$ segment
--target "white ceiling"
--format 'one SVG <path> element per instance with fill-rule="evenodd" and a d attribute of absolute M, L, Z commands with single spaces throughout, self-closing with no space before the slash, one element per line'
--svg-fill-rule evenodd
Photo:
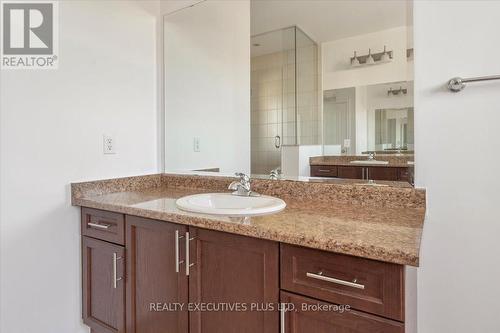
<path fill-rule="evenodd" d="M 324 42 L 406 25 L 412 25 L 412 0 L 406 0 L 251 0 L 251 35 L 254 35 L 296 25 L 317 42 Z"/>

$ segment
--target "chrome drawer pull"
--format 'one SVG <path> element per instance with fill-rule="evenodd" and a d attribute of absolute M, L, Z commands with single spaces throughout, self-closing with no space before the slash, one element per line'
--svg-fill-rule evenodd
<path fill-rule="evenodd" d="M 280 333 L 285 333 L 285 308 L 284 303 L 280 303 L 281 306 L 280 311 Z"/>
<path fill-rule="evenodd" d="M 179 239 L 185 238 L 183 237 L 185 236 L 180 236 L 178 230 L 176 230 L 175 233 L 175 267 L 176 273 L 179 273 L 180 268 L 180 264 L 184 263 L 184 261 L 181 261 L 179 258 Z"/>
<path fill-rule="evenodd" d="M 332 170 L 324 169 L 320 169 L 317 171 L 322 172 L 329 172 Z"/>
<path fill-rule="evenodd" d="M 123 279 L 121 278 L 123 277 L 118 278 L 117 275 L 117 260 L 123 259 L 121 258 L 123 257 L 119 257 L 118 258 L 117 253 L 113 253 L 113 288 L 116 289 L 117 287 L 117 282 Z"/>
<path fill-rule="evenodd" d="M 307 272 L 306 275 L 308 277 L 320 280 L 334 283 L 338 284 L 355 288 L 365 290 L 365 285 L 356 283 L 356 280 L 353 282 L 342 280 L 326 276 L 324 276 L 322 272 L 316 273 L 318 274 L 314 273 Z"/>
<path fill-rule="evenodd" d="M 87 226 L 94 228 L 105 230 L 110 229 L 108 228 L 112 226 L 109 224 L 100 224 L 89 222 L 88 221 Z"/>

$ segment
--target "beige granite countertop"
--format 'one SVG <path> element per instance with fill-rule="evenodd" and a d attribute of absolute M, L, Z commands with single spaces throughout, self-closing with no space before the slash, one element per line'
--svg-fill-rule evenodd
<path fill-rule="evenodd" d="M 227 183 L 227 178 L 211 177 L 160 175 L 152 175 L 72 184 L 72 205 L 106 210 L 143 217 L 276 241 L 318 249 L 411 266 L 418 266 L 420 244 L 425 212 L 425 191 L 412 189 L 388 188 L 372 188 L 360 189 L 351 185 L 311 184 L 300 182 L 255 180 L 254 188 L 259 189 L 261 193 L 279 196 L 287 202 L 285 211 L 271 215 L 240 218 L 200 214 L 182 211 L 177 208 L 175 202 L 177 198 L 187 195 L 204 192 L 222 192 Z M 316 196 L 323 196 L 316 201 Z"/>

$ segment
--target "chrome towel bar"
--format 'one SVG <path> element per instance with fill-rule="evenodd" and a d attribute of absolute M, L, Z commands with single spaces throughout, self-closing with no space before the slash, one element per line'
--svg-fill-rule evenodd
<path fill-rule="evenodd" d="M 463 78 L 457 77 L 453 78 L 448 81 L 448 89 L 453 92 L 458 92 L 462 90 L 466 87 L 465 83 L 474 82 L 487 81 L 496 80 L 500 80 L 500 75 L 494 75 L 490 76 L 478 77 L 467 78 Z"/>

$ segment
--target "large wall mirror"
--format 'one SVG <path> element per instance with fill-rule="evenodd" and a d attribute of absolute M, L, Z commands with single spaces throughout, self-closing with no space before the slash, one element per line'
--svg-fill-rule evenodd
<path fill-rule="evenodd" d="M 409 186 L 413 183 L 414 139 L 412 1 L 285 1 L 239 1 L 207 0 L 164 17 L 165 163 L 167 172 L 208 172 L 227 175 L 238 171 L 265 178 L 280 173 L 282 178 L 334 181 L 342 179 L 363 183 L 393 186 Z"/>

